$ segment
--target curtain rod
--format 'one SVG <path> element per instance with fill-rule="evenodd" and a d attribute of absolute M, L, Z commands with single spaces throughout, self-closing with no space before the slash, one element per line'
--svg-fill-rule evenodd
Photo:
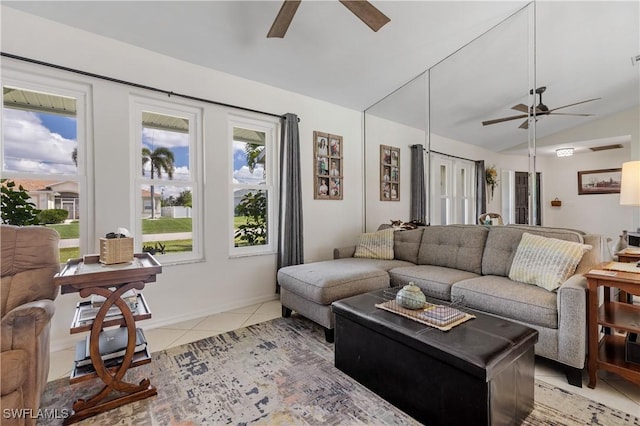
<path fill-rule="evenodd" d="M 174 96 L 190 100 L 202 102 L 241 110 L 271 116 L 283 119 L 284 115 L 267 112 L 239 106 L 179 93 L 127 81 L 85 71 L 33 59 L 20 56 L 4 52 L 0 52 L 0 56 L 35 64 L 86 76 L 108 81 L 165 94 L 170 97 Z M 301 120 L 298 117 L 298 122 Z"/>
<path fill-rule="evenodd" d="M 463 160 L 474 162 L 476 162 L 476 160 L 471 159 L 457 156 L 440 152 L 432 150 L 430 152 L 437 154 L 446 156 Z"/>

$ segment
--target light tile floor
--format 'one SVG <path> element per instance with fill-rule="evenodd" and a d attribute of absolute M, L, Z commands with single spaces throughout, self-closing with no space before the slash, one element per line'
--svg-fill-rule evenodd
<path fill-rule="evenodd" d="M 233 330 L 273 319 L 281 316 L 281 306 L 279 301 L 271 301 L 205 317 L 174 324 L 160 328 L 145 330 L 145 335 L 151 348 L 155 351 L 162 350 Z M 591 389 L 586 386 L 588 379 L 586 371 L 583 376 L 583 387 L 579 388 L 568 384 L 562 370 L 555 364 L 540 358 L 536 358 L 535 376 L 538 379 L 630 414 L 640 417 L 640 386 L 607 372 L 599 372 L 599 378 L 596 389 Z M 71 347 L 51 353 L 51 359 L 49 381 L 69 376 L 75 349 Z"/>

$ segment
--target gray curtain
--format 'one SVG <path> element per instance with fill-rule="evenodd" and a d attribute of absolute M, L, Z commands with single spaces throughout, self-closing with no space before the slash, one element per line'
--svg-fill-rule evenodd
<path fill-rule="evenodd" d="M 480 161 L 475 161 L 476 169 L 476 217 L 478 217 L 482 214 L 486 213 L 487 206 L 486 199 L 485 168 L 484 160 L 478 160 Z"/>
<path fill-rule="evenodd" d="M 425 224 L 426 222 L 426 195 L 424 173 L 424 150 L 423 145 L 419 144 L 411 145 L 411 180 L 410 215 L 410 220 Z"/>
<path fill-rule="evenodd" d="M 282 116 L 280 162 L 280 196 L 278 232 L 278 247 L 277 268 L 293 265 L 302 264 L 304 259 L 303 248 L 303 219 L 301 189 L 300 154 L 300 147 L 298 125 L 298 117 L 294 114 L 288 113 Z"/>

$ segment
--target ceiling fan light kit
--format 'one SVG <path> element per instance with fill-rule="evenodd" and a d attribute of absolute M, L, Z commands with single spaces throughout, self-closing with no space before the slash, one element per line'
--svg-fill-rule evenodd
<path fill-rule="evenodd" d="M 567 157 L 572 156 L 574 152 L 574 148 L 559 148 L 561 149 L 557 149 L 556 152 L 557 157 Z"/>
<path fill-rule="evenodd" d="M 338 0 L 357 17 L 375 32 L 379 30 L 391 20 L 374 6 L 366 0 Z M 302 0 L 284 0 L 282 5 L 267 35 L 267 38 L 284 38 L 285 35 Z"/>

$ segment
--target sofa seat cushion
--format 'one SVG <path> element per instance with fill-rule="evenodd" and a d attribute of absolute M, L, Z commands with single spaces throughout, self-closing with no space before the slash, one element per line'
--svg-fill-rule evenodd
<path fill-rule="evenodd" d="M 557 294 L 546 290 L 540 287 L 516 282 L 505 277 L 495 276 L 484 276 L 456 282 L 451 289 L 452 300 L 462 299 L 464 306 L 486 312 L 538 326 L 554 329 L 558 329 Z"/>
<path fill-rule="evenodd" d="M 280 269 L 277 274 L 278 282 L 284 289 L 308 300 L 324 305 L 328 305 L 337 300 L 366 292 L 389 287 L 389 277 L 387 270 L 395 266 L 399 266 L 410 263 L 401 261 L 347 258 L 285 267 Z"/>
<path fill-rule="evenodd" d="M 426 296 L 446 300 L 451 300 L 451 286 L 455 283 L 460 281 L 478 277 L 479 275 L 471 272 L 438 266 L 428 265 L 419 265 L 417 266 L 406 266 L 395 268 L 389 271 L 391 282 L 391 286 L 403 286 L 411 282 L 417 285 L 424 292 Z"/>

